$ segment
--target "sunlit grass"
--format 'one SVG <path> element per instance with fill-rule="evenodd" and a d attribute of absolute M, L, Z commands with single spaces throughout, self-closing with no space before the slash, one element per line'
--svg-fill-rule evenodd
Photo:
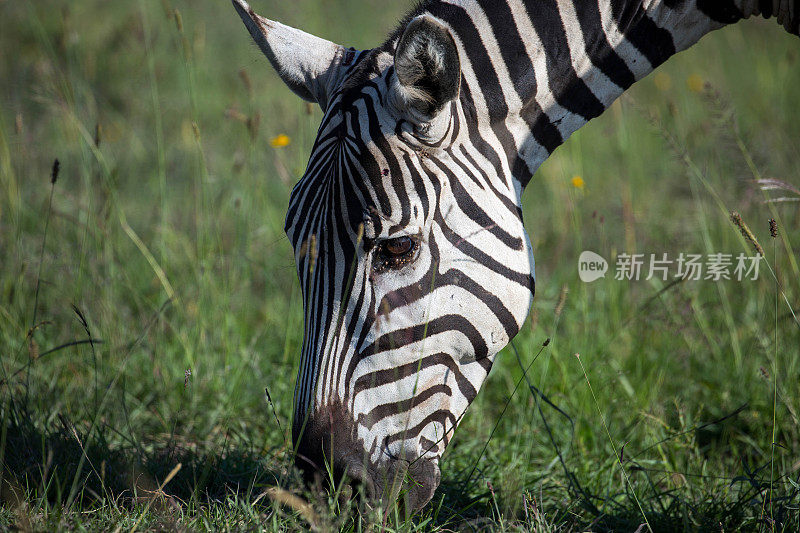
<path fill-rule="evenodd" d="M 303 171 L 320 115 L 281 86 L 227 4 L 143 0 L 136 3 L 10 3 L 0 22 L 0 49 L 16 51 L 0 62 L 0 453 L 2 469 L 0 524 L 25 529 L 249 529 L 303 530 L 311 520 L 322 529 L 365 530 L 370 522 L 400 529 L 495 528 L 547 531 L 599 529 L 634 530 L 647 519 L 653 529 L 797 531 L 800 500 L 800 347 L 798 259 L 800 208 L 796 202 L 763 203 L 770 196 L 758 186 L 772 179 L 799 186 L 800 43 L 772 23 L 753 22 L 725 31 L 667 63 L 562 147 L 540 170 L 525 193 L 524 211 L 536 257 L 537 292 L 530 320 L 498 362 L 443 458 L 443 484 L 428 509 L 408 523 L 394 510 L 357 513 L 337 496 L 306 491 L 290 463 L 291 402 L 302 335 L 302 311 L 291 249 L 282 232 L 289 190 Z M 764 248 L 767 263 L 757 281 L 617 281 L 612 274 L 586 285 L 577 278 L 577 257 L 591 249 L 612 262 L 618 253 L 752 253 L 752 248 L 729 219 L 736 210 Z M 305 1 L 261 6 L 264 13 L 348 45 L 365 46 L 381 41 L 407 4 Z M 62 162 L 49 207 L 53 159 Z M 777 219 L 779 237 L 771 239 L 767 219 Z"/>

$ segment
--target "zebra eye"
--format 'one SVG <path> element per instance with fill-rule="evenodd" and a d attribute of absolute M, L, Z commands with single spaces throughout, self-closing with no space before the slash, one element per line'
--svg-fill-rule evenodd
<path fill-rule="evenodd" d="M 411 238 L 406 236 L 396 238 L 387 240 L 383 242 L 383 247 L 388 256 L 401 256 L 406 254 L 413 249 L 413 242 Z"/>
<path fill-rule="evenodd" d="M 413 254 L 417 247 L 415 239 L 408 236 L 402 236 L 397 238 L 387 239 L 378 244 L 376 252 L 376 263 L 375 268 L 379 271 L 401 267 L 411 261 Z"/>

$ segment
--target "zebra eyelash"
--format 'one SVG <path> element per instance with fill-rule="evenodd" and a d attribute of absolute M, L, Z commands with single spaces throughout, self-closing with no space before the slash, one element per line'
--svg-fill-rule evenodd
<path fill-rule="evenodd" d="M 415 260 L 418 255 L 420 247 L 420 240 L 417 236 L 411 235 L 403 235 L 388 239 L 383 239 L 376 241 L 372 249 L 373 257 L 373 273 L 382 273 L 391 270 L 397 270 L 409 264 Z M 401 254 L 391 253 L 387 247 L 395 241 L 400 239 L 408 239 L 410 244 L 409 249 Z"/>

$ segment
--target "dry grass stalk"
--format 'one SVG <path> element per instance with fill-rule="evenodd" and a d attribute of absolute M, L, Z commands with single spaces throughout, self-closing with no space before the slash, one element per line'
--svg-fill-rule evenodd
<path fill-rule="evenodd" d="M 764 202 L 767 203 L 797 202 L 800 201 L 800 189 L 785 181 L 774 178 L 764 178 L 760 179 L 756 179 L 755 183 L 759 185 L 760 189 L 764 191 L 774 191 L 787 192 L 791 195 L 774 198 L 770 198 Z"/>
<path fill-rule="evenodd" d="M 272 487 L 265 490 L 266 495 L 272 500 L 277 503 L 288 507 L 298 513 L 298 515 L 308 523 L 312 531 L 321 531 L 319 523 L 319 519 L 311 504 L 300 497 L 286 490 L 279 487 Z"/>

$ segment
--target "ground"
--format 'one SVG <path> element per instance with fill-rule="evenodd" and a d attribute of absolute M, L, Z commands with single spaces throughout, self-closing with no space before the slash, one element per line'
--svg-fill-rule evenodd
<path fill-rule="evenodd" d="M 537 294 L 528 324 L 498 360 L 443 459 L 443 482 L 426 511 L 406 521 L 395 512 L 359 514 L 336 497 L 305 490 L 291 465 L 288 429 L 302 330 L 302 311 L 291 251 L 282 231 L 289 190 L 302 172 L 321 114 L 282 86 L 226 1 L 0 2 L 0 401 L 1 529 L 180 529 L 361 530 L 384 526 L 392 530 L 634 531 L 717 530 L 798 531 L 800 510 L 800 269 L 800 193 L 800 42 L 771 21 L 749 21 L 707 37 L 696 47 L 675 57 L 557 150 L 534 177 L 524 196 L 524 214 L 536 256 Z M 307 0 L 281 2 L 255 1 L 261 13 L 347 45 L 374 46 L 393 26 L 411 2 Z M 754 255 L 753 245 L 730 220 L 736 210 L 765 252 L 757 279 L 682 281 L 646 275 L 651 254 Z M 606 276 L 590 283 L 579 280 L 578 257 L 588 249 L 610 261 Z M 640 280 L 615 280 L 619 258 L 636 253 L 648 254 Z M 776 218 L 778 238 L 770 238 L 769 219 Z M 763 192 L 764 178 L 778 188 Z"/>

